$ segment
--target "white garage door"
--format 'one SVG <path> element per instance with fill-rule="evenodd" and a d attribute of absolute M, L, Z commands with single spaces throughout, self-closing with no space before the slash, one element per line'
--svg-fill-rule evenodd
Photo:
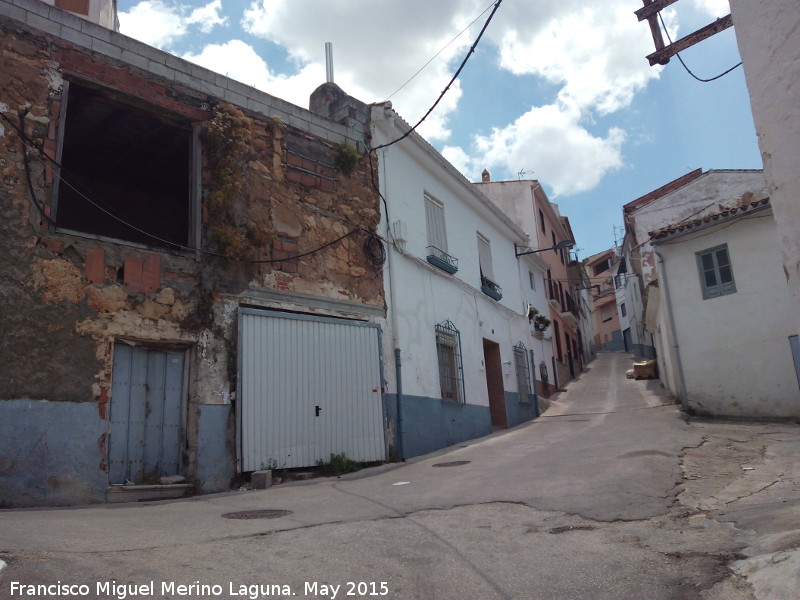
<path fill-rule="evenodd" d="M 242 470 L 251 471 L 269 467 L 288 468 L 312 466 L 320 459 L 327 461 L 331 454 L 341 454 L 358 461 L 382 461 L 386 458 L 378 325 L 356 321 L 241 308 L 239 319 L 239 434 Z"/>

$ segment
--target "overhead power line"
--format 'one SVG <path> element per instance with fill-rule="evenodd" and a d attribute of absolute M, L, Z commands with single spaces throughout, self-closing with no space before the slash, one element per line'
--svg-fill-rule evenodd
<path fill-rule="evenodd" d="M 390 142 L 383 144 L 371 149 L 372 150 L 378 150 L 392 145 L 406 138 L 422 124 L 436 107 L 453 84 L 457 79 L 471 56 L 474 52 L 480 40 L 503 0 L 497 0 L 494 5 L 493 9 L 483 26 L 479 34 L 467 53 L 459 67 L 445 88 L 433 104 L 418 122 L 400 137 Z"/>
<path fill-rule="evenodd" d="M 495 1 L 493 0 L 484 10 L 463 29 L 444 46 L 403 84 L 391 94 L 387 97 L 385 101 L 390 99 L 400 91 L 414 79 L 432 62 L 465 32 L 473 25 L 491 8 Z"/>
<path fill-rule="evenodd" d="M 737 64 L 718 75 L 707 79 L 702 78 L 693 73 L 686 64 L 679 53 L 674 54 L 679 60 L 679 61 L 690 76 L 701 82 L 711 82 L 721 78 L 737 68 L 743 64 L 741 61 Z M 669 33 L 663 18 L 660 12 L 658 12 L 658 16 L 671 45 L 673 41 Z"/>

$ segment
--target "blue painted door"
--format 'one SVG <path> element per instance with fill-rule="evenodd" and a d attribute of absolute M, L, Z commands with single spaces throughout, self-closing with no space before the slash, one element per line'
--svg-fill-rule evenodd
<path fill-rule="evenodd" d="M 114 353 L 112 392 L 110 401 L 109 480 L 110 484 L 137 483 L 157 483 L 158 477 L 180 474 L 182 463 L 182 413 L 184 353 L 129 345 L 124 343 L 116 343 Z"/>

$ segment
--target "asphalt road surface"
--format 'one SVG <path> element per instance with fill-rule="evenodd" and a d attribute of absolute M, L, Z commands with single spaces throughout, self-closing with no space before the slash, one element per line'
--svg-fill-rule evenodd
<path fill-rule="evenodd" d="M 705 432 L 686 422 L 677 407 L 656 391 L 658 383 L 625 379 L 630 356 L 603 352 L 545 415 L 534 422 L 398 466 L 379 467 L 350 476 L 167 502 L 68 509 L 0 511 L 0 558 L 8 564 L 0 573 L 0 598 L 128 598 L 253 599 L 291 596 L 298 598 L 477 599 L 675 600 L 752 598 L 746 585 L 728 567 L 746 545 L 735 525 L 708 518 L 697 506 L 704 494 L 698 489 L 691 509 L 678 500 L 686 479 L 681 462 L 685 449 L 702 447 Z M 258 519 L 230 519 L 221 515 L 242 511 L 268 511 Z"/>

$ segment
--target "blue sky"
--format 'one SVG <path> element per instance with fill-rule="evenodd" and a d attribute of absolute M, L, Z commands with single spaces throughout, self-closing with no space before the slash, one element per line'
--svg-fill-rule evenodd
<path fill-rule="evenodd" d="M 536 177 L 572 225 L 581 259 L 614 245 L 614 227 L 623 225 L 620 206 L 693 169 L 762 168 L 742 67 L 712 83 L 696 82 L 674 58 L 666 67 L 650 67 L 645 56 L 654 50 L 648 25 L 638 22 L 633 12 L 643 5 L 639 0 L 504 0 L 457 83 L 418 131 L 474 182 L 486 167 L 494 180 Z M 118 0 L 122 32 L 306 108 L 311 91 L 325 79 L 324 42 L 333 42 L 335 80 L 344 90 L 368 103 L 385 100 L 438 52 L 442 53 L 391 98 L 395 109 L 409 122 L 416 122 L 441 92 L 480 30 L 493 3 L 487 0 Z M 709 78 L 740 62 L 733 27 L 683 53 L 684 62 L 700 77 Z M 682 0 L 662 12 L 674 40 L 728 13 L 727 0 Z"/>

